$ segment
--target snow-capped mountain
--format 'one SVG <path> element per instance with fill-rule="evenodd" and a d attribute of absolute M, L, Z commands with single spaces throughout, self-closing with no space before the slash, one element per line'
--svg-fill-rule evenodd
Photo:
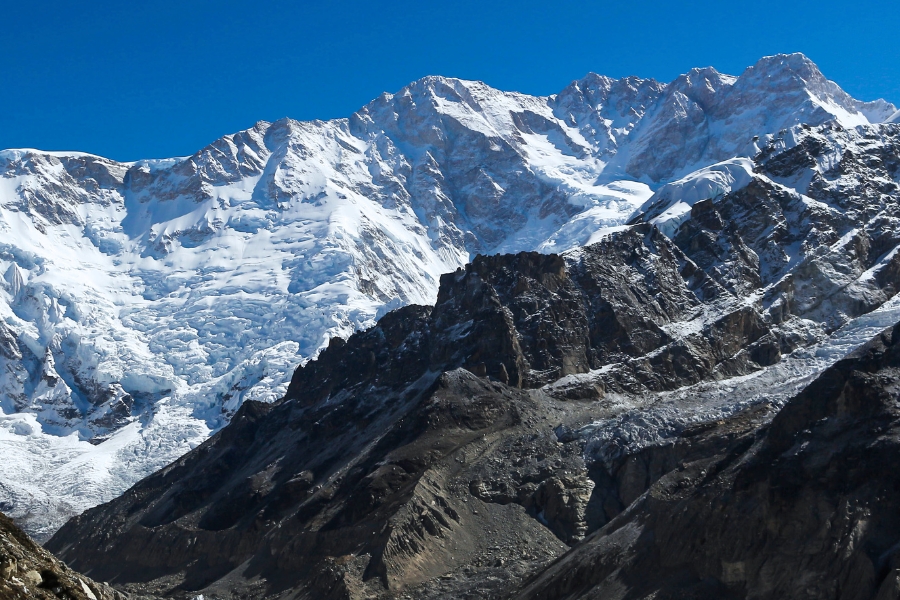
<path fill-rule="evenodd" d="M 0 152 L 0 436 L 0 505 L 40 536 L 48 535 L 70 515 L 115 496 L 130 484 L 193 447 L 226 422 L 245 399 L 272 401 L 284 394 L 294 368 L 316 354 L 333 337 L 345 337 L 397 306 L 434 303 L 440 274 L 462 267 L 474 254 L 531 250 L 558 252 L 593 243 L 637 214 L 671 234 L 697 201 L 722 195 L 754 182 L 752 156 L 801 144 L 802 127 L 833 123 L 865 140 L 871 123 L 896 121 L 898 110 L 884 101 L 865 103 L 852 99 L 801 54 L 766 57 L 737 78 L 698 68 L 667 84 L 632 77 L 615 80 L 591 74 L 549 98 L 502 92 L 480 83 L 431 76 L 373 101 L 349 118 L 330 121 L 257 123 L 253 128 L 222 138 L 190 157 L 121 163 L 86 154 L 12 150 Z M 810 181 L 771 181 L 804 195 Z"/>
<path fill-rule="evenodd" d="M 895 597 L 897 573 L 877 567 L 897 549 L 899 488 L 884 467 L 899 460 L 897 384 L 900 374 L 900 126 L 865 124 L 851 130 L 828 123 L 798 128 L 767 140 L 759 155 L 701 170 L 660 191 L 633 222 L 589 245 L 560 254 L 530 252 L 476 257 L 465 268 L 443 275 L 434 306 L 406 306 L 382 317 L 375 326 L 333 343 L 295 372 L 284 398 L 272 403 L 246 402 L 225 427 L 199 446 L 110 501 L 69 520 L 46 545 L 82 572 L 140 592 L 283 598 L 544 598 L 601 597 L 646 597 L 663 588 L 668 598 L 836 598 L 844 588 L 859 598 Z M 521 584 L 542 579 L 544 592 L 518 594 Z M 737 569 L 722 568 L 723 558 L 742 561 Z M 627 579 L 618 578 L 619 564 L 632 571 Z"/>

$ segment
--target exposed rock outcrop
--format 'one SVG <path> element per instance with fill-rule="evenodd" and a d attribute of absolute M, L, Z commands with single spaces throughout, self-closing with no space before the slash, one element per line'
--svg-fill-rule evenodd
<path fill-rule="evenodd" d="M 28 600 L 32 599 L 49 600 L 126 600 L 131 597 L 111 588 L 108 584 L 96 582 L 72 570 L 34 542 L 7 517 L 0 512 L 0 598 L 7 600 Z"/>

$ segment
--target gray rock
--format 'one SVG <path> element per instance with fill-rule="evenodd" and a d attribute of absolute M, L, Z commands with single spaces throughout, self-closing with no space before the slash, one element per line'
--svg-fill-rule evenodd
<path fill-rule="evenodd" d="M 34 570 L 30 570 L 21 574 L 21 578 L 25 583 L 28 586 L 32 588 L 36 588 L 40 586 L 43 582 L 43 577 L 38 571 Z"/>
<path fill-rule="evenodd" d="M 7 580 L 17 574 L 17 562 L 15 558 L 7 555 L 0 555 L 0 577 Z"/>

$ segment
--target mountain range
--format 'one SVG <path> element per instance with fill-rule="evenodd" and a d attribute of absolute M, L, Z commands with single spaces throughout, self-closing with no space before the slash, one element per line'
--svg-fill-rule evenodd
<path fill-rule="evenodd" d="M 72 518 L 45 545 L 94 580 L 106 580 L 130 593 L 176 598 L 557 598 L 894 598 L 900 590 L 898 486 L 890 467 L 900 456 L 900 342 L 898 195 L 900 127 L 890 124 L 847 129 L 831 123 L 796 129 L 792 145 L 775 141 L 754 158 L 746 182 L 703 199 L 674 200 L 674 187 L 638 212 L 632 223 L 590 245 L 560 254 L 529 252 L 477 257 L 464 267 L 442 276 L 434 306 L 410 305 L 388 313 L 369 329 L 332 341 L 317 357 L 295 371 L 284 397 L 271 404 L 247 399 L 226 427 L 199 446 L 107 503 Z"/>
<path fill-rule="evenodd" d="M 414 414 L 447 372 L 453 395 L 489 380 L 527 404 L 539 393 L 563 403 L 551 419 L 573 434 L 585 473 L 671 439 L 693 422 L 724 418 L 768 400 L 778 407 L 826 368 L 896 318 L 898 153 L 900 111 L 886 101 L 860 102 L 847 95 L 801 54 L 766 57 L 737 77 L 697 68 L 667 84 L 633 77 L 617 80 L 591 74 L 549 98 L 502 92 L 476 82 L 430 76 L 376 99 L 346 120 L 303 122 L 282 119 L 224 137 L 189 157 L 121 163 L 80 152 L 0 151 L 0 448 L 0 508 L 43 541 L 69 518 L 117 496 L 146 476 L 179 459 L 193 465 L 209 437 L 237 416 L 300 411 L 288 422 L 329 417 L 335 430 L 314 443 L 340 447 L 326 468 L 304 454 L 271 481 L 312 478 L 290 505 L 316 486 L 330 490 L 362 456 L 386 460 L 361 440 L 377 441 L 402 414 Z M 393 357 L 394 346 L 355 350 L 363 336 L 391 330 L 386 339 L 427 338 L 427 354 Z M 556 550 L 595 530 L 616 512 L 550 526 Z M 339 436 L 343 409 L 355 419 L 381 424 L 351 443 Z M 372 383 L 373 369 L 394 373 L 396 360 L 409 367 L 386 384 Z M 262 468 L 277 445 L 241 461 L 242 469 Z M 472 330 L 505 342 L 496 347 L 465 342 Z M 222 484 L 192 508 L 195 513 L 237 482 Z M 385 414 L 379 407 L 393 396 L 406 398 Z M 475 256 L 539 252 L 496 261 Z M 151 478 L 144 486 L 158 493 L 171 489 Z M 210 569 L 229 573 L 236 568 L 231 559 Z M 261 542 L 253 536 L 239 539 L 255 552 Z M 628 507 L 633 493 L 609 501 Z M 191 585 L 217 581 L 206 573 Z M 401 576 L 404 586 L 425 576 Z"/>

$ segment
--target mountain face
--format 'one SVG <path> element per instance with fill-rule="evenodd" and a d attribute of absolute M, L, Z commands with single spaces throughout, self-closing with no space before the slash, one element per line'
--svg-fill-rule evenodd
<path fill-rule="evenodd" d="M 752 159 L 739 157 L 710 165 L 659 187 L 626 223 L 596 242 L 558 255 L 529 252 L 481 257 L 442 277 L 434 306 L 412 305 L 389 312 L 369 329 L 332 341 L 318 356 L 295 371 L 283 398 L 273 403 L 245 401 L 226 428 L 114 500 L 71 519 L 46 545 L 86 574 L 138 591 L 175 597 L 205 595 L 263 598 L 394 598 L 764 597 L 873 598 L 895 591 L 896 487 L 879 473 L 898 457 L 894 437 L 897 333 L 900 275 L 900 127 L 894 123 L 848 127 L 831 122 L 816 126 L 801 125 L 765 139 Z"/>
<path fill-rule="evenodd" d="M 574 302 L 589 302 L 590 309 L 569 312 L 573 350 L 531 350 L 517 363 L 503 363 L 508 384 L 533 387 L 614 364 L 602 385 L 619 393 L 668 389 L 671 377 L 684 384 L 742 373 L 809 345 L 891 297 L 896 189 L 896 125 L 896 108 L 883 101 L 865 103 L 852 99 L 802 55 L 766 57 L 737 78 L 698 68 L 668 84 L 635 78 L 615 80 L 591 74 L 549 98 L 501 92 L 481 83 L 430 77 L 378 98 L 349 118 L 326 122 L 277 121 L 224 137 L 190 157 L 121 163 L 90 155 L 19 150 L 0 151 L 0 444 L 7 459 L 0 467 L 0 506 L 42 540 L 70 516 L 106 500 L 203 442 L 249 400 L 273 403 L 288 391 L 292 370 L 328 346 L 401 306 L 439 303 L 438 281 L 479 254 L 576 251 L 564 259 Z M 577 248 L 600 240 L 617 258 L 579 257 Z M 735 342 L 720 348 L 711 331 L 741 324 Z M 628 222 L 636 224 L 610 242 L 602 239 Z M 503 382 L 501 371 L 484 371 Z"/>
<path fill-rule="evenodd" d="M 897 516 L 898 480 L 890 465 L 900 454 L 897 424 L 900 369 L 900 323 L 832 367 L 786 404 L 772 420 L 747 411 L 701 432 L 687 431 L 673 441 L 669 454 L 686 458 L 659 479 L 628 509 L 533 580 L 515 597 L 537 599 L 597 597 L 720 598 L 895 598 L 900 592 L 900 566 L 896 541 L 900 532 Z M 716 440 L 703 458 L 690 447 Z"/>

